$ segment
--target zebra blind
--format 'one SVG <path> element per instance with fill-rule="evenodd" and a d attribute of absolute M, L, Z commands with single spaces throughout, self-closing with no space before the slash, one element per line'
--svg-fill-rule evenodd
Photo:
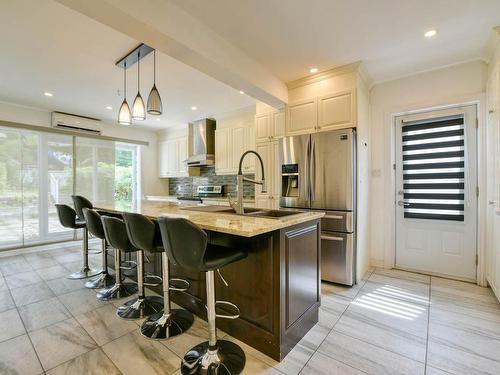
<path fill-rule="evenodd" d="M 464 116 L 430 119 L 425 121 L 403 122 L 402 127 L 403 175 L 404 218 L 464 221 L 464 195 L 465 191 L 464 146 Z"/>

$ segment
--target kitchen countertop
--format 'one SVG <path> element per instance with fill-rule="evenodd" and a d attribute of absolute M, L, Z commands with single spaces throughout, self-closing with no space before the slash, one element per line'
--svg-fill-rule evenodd
<path fill-rule="evenodd" d="M 176 201 L 178 196 L 172 195 L 158 196 L 148 195 L 144 197 L 147 199 L 145 200 L 152 201 Z M 206 197 L 200 198 L 204 201 L 214 201 L 227 202 L 228 200 L 227 196 L 222 196 L 224 197 Z M 255 198 L 244 198 L 243 201 L 245 203 L 255 203 Z M 236 200 L 236 197 L 233 197 L 233 200 Z"/>
<path fill-rule="evenodd" d="M 202 228 L 202 229 L 246 237 L 251 237 L 270 232 L 312 220 L 321 218 L 325 214 L 318 212 L 303 211 L 299 214 L 286 217 L 274 218 L 255 217 L 217 212 L 208 212 L 190 211 L 185 209 L 186 205 L 181 207 L 176 203 L 165 201 L 158 201 L 145 200 L 137 202 L 135 210 L 129 210 L 155 219 L 163 216 L 180 217 L 186 218 Z M 98 209 L 110 211 L 117 211 L 114 206 L 100 206 Z"/>

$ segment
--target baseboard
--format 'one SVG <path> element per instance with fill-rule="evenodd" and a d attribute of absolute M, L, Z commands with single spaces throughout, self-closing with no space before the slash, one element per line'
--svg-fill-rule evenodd
<path fill-rule="evenodd" d="M 492 290 L 498 301 L 500 302 L 500 296 L 499 291 L 496 287 L 495 283 L 491 283 L 488 277 L 486 277 L 486 278 L 488 285 Z"/>

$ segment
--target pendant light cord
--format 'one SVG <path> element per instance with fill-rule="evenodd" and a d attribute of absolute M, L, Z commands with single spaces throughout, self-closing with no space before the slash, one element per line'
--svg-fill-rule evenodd
<path fill-rule="evenodd" d="M 140 53 L 140 49 L 138 52 L 138 93 L 140 93 L 140 58 L 141 60 Z"/>
<path fill-rule="evenodd" d="M 156 50 L 154 50 L 154 84 L 155 86 L 156 76 Z"/>
<path fill-rule="evenodd" d="M 124 100 L 126 100 L 126 60 L 125 58 L 124 65 Z"/>

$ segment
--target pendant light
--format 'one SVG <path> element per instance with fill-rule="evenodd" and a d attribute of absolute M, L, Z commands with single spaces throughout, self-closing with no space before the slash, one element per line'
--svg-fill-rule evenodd
<path fill-rule="evenodd" d="M 140 121 L 145 120 L 146 116 L 145 106 L 142 98 L 140 92 L 140 50 L 138 53 L 138 92 L 136 96 L 133 104 L 132 113 L 132 119 Z"/>
<path fill-rule="evenodd" d="M 126 62 L 125 60 L 124 67 L 124 99 L 120 107 L 118 116 L 118 120 L 119 124 L 124 125 L 131 125 L 132 123 L 130 107 L 129 106 L 126 99 Z"/>
<path fill-rule="evenodd" d="M 160 95 L 157 89 L 155 84 L 156 78 L 156 50 L 153 51 L 154 55 L 154 83 L 152 88 L 149 94 L 147 102 L 147 113 L 153 115 L 161 115 L 162 113 L 162 103 Z"/>

